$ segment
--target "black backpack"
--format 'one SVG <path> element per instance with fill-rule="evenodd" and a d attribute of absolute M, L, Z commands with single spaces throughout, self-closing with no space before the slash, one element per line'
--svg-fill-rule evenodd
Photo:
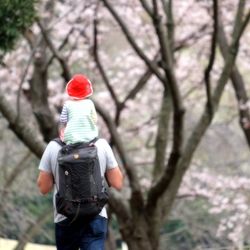
<path fill-rule="evenodd" d="M 99 161 L 97 153 L 97 149 L 94 143 L 96 142 L 97 138 L 96 138 L 88 143 L 81 142 L 67 145 L 62 142 L 59 138 L 53 139 L 62 146 L 58 154 L 59 190 L 57 187 L 56 202 L 56 206 L 57 212 L 64 215 L 72 221 L 70 222 L 80 219 L 84 219 L 93 217 L 99 214 L 108 200 L 108 192 L 104 180 L 101 176 L 101 173 Z"/>

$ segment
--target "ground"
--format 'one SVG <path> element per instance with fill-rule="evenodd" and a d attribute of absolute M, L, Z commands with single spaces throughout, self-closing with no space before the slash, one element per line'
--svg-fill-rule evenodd
<path fill-rule="evenodd" d="M 17 243 L 17 241 L 13 240 L 6 239 L 0 238 L 0 250 L 12 250 L 16 247 Z M 54 246 L 42 245 L 30 243 L 28 243 L 25 248 L 24 250 L 56 250 L 56 247 Z"/>

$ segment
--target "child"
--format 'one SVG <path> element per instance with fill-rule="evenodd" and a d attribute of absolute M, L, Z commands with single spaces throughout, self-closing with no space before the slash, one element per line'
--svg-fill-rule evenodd
<path fill-rule="evenodd" d="M 60 136 L 63 141 L 68 144 L 79 142 L 88 142 L 98 136 L 97 120 L 97 116 L 94 104 L 91 100 L 87 98 L 93 94 L 92 84 L 86 76 L 80 74 L 76 74 L 67 84 L 66 87 L 66 91 L 70 99 L 66 101 L 63 107 L 60 118 Z"/>

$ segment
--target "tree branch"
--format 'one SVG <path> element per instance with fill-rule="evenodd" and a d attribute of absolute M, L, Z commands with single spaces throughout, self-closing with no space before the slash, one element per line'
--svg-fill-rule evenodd
<path fill-rule="evenodd" d="M 215 60 L 216 51 L 216 47 L 218 28 L 218 4 L 217 0 L 213 0 L 213 33 L 211 41 L 211 51 L 209 61 L 206 69 L 205 70 L 204 78 L 205 82 L 207 98 L 207 104 L 209 115 L 213 116 L 213 106 L 211 98 L 211 89 L 210 76 Z"/>
<path fill-rule="evenodd" d="M 162 0 L 162 4 L 164 7 L 167 19 L 167 23 L 166 24 L 168 37 L 170 50 L 172 58 L 173 61 L 174 57 L 174 25 L 173 8 L 173 1 L 171 0 Z"/>
<path fill-rule="evenodd" d="M 166 34 L 165 34 L 161 19 L 159 15 L 158 10 L 157 0 L 153 0 L 154 12 L 155 14 L 153 20 L 154 25 L 158 38 L 160 45 L 162 57 L 164 64 L 163 66 L 167 81 L 165 85 L 166 91 L 170 91 L 173 104 L 173 133 L 173 143 L 172 152 L 169 161 L 169 165 L 175 164 L 179 158 L 181 153 L 181 149 L 183 141 L 183 123 L 184 109 L 176 78 L 175 78 L 172 58 L 171 56 L 169 42 L 166 38 Z"/>
<path fill-rule="evenodd" d="M 47 68 L 46 61 L 45 48 L 43 38 L 42 36 L 37 39 L 32 31 L 27 30 L 24 35 L 30 46 L 32 53 L 20 83 L 18 92 L 17 101 L 17 119 L 19 119 L 20 107 L 19 103 L 20 101 L 20 94 L 21 88 L 28 70 L 29 64 L 33 58 L 34 62 L 34 68 L 32 77 L 29 82 L 30 86 L 29 90 L 25 92 L 27 98 L 31 103 L 34 113 L 40 127 L 42 133 L 44 137 L 47 142 L 56 135 L 57 131 L 53 115 L 48 104 L 47 95 Z"/>
<path fill-rule="evenodd" d="M 246 89 L 245 88 L 245 84 L 243 79 L 237 67 L 237 65 L 235 65 L 232 71 L 230 76 L 232 83 L 233 87 L 235 91 L 236 98 L 238 102 L 238 108 L 240 119 L 239 118 L 240 125 L 245 135 L 246 140 L 249 146 L 250 146 L 250 108 L 246 104 L 250 101 L 249 100 Z M 218 39 L 219 45 L 222 55 L 225 59 L 229 48 L 228 43 L 223 26 L 221 22 L 219 22 L 219 26 Z M 246 126 L 248 122 L 249 126 Z"/>
<path fill-rule="evenodd" d="M 61 51 L 67 43 L 70 36 L 73 32 L 75 30 L 74 27 L 72 27 L 62 42 L 58 49 L 58 51 Z M 46 67 L 46 69 L 48 68 L 56 57 L 54 53 L 53 53 L 51 57 L 48 61 L 45 67 Z"/>
<path fill-rule="evenodd" d="M 129 30 L 128 29 L 123 21 L 112 6 L 109 2 L 108 0 L 101 0 L 107 8 L 119 25 L 128 41 L 133 48 L 141 59 L 144 61 L 149 68 L 163 84 L 165 84 L 165 80 L 161 73 L 158 69 L 154 62 L 150 61 L 150 60 L 144 53 L 142 49 L 138 46 Z"/>
<path fill-rule="evenodd" d="M 71 77 L 71 74 L 68 66 L 64 58 L 60 55 L 58 51 L 54 46 L 52 42 L 48 36 L 46 31 L 39 19 L 37 19 L 37 23 L 41 30 L 43 36 L 51 51 L 55 57 L 59 62 L 61 66 L 63 71 L 63 75 L 67 82 L 68 81 L 69 81 Z"/>
<path fill-rule="evenodd" d="M 158 15 L 158 10 L 157 1 L 153 0 L 154 11 L 155 15 L 153 20 L 155 28 L 161 48 L 162 58 L 165 64 L 164 70 L 168 80 L 167 85 L 165 91 L 169 90 L 171 95 L 171 99 L 173 103 L 173 143 L 170 156 L 167 165 L 166 170 L 159 181 L 155 184 L 149 192 L 148 197 L 148 202 L 147 207 L 149 208 L 150 212 L 155 211 L 157 202 L 166 189 L 169 184 L 165 185 L 170 181 L 176 170 L 177 164 L 181 156 L 181 153 L 183 141 L 183 123 L 184 109 L 182 105 L 182 101 L 177 84 L 173 71 L 173 66 L 172 59 L 170 55 L 170 51 L 169 44 L 165 37 L 164 31 L 160 17 Z"/>
<path fill-rule="evenodd" d="M 43 40 L 36 52 L 34 58 L 34 67 L 32 76 L 29 82 L 30 86 L 29 92 L 30 96 L 30 101 L 32 106 L 32 110 L 34 114 L 39 125 L 40 129 L 45 141 L 48 142 L 53 138 L 55 138 L 57 134 L 57 127 L 54 115 L 52 112 L 48 102 L 48 72 L 43 68 L 46 64 L 46 47 Z"/>
<path fill-rule="evenodd" d="M 208 26 L 208 24 L 205 24 L 203 25 L 197 30 L 186 36 L 186 37 L 179 41 L 176 41 L 176 45 L 174 47 L 174 51 L 178 51 L 182 49 L 187 47 L 188 45 L 186 44 L 190 41 L 188 40 L 194 39 L 193 44 L 199 39 L 202 37 L 204 37 L 204 33 L 203 32 Z"/>
<path fill-rule="evenodd" d="M 6 100 L 5 96 L 0 92 L 0 110 L 3 115 L 7 120 L 9 122 L 9 126 L 12 130 L 23 143 L 39 158 L 41 157 L 46 146 L 47 145 L 43 142 L 41 137 L 37 136 L 38 135 L 38 131 L 31 127 L 27 120 L 24 120 L 21 116 L 18 120 L 18 122 L 15 121 L 17 121 L 16 117 L 17 117 L 15 110 L 11 107 L 10 103 Z"/>
<path fill-rule="evenodd" d="M 172 64 L 166 64 L 164 68 L 168 79 L 168 83 L 170 86 L 170 90 L 173 97 L 174 109 L 174 144 L 172 153 L 171 162 L 175 163 L 177 158 L 179 158 L 182 142 L 183 118 L 184 110 L 182 106 L 180 95 L 177 87 L 176 80 L 173 74 L 173 71 L 168 67 Z M 155 64 L 151 62 L 137 45 L 131 35 L 124 23 L 118 15 L 114 9 L 107 0 L 102 0 L 108 9 L 120 26 L 125 35 L 132 46 L 138 54 L 145 62 L 155 75 L 159 78 L 166 88 L 168 87 L 166 81 L 155 66 Z M 165 60 L 169 63 L 169 55 L 168 57 L 165 49 L 164 51 L 165 45 L 164 36 L 162 36 L 161 24 L 159 27 L 157 24 L 156 28 L 159 32 L 158 36 L 160 41 L 161 45 L 162 52 Z M 159 24 L 158 19 L 154 19 L 158 22 L 156 23 Z M 157 3 L 155 0 L 155 6 Z"/>
<path fill-rule="evenodd" d="M 157 180 L 160 175 L 161 175 L 164 168 L 165 162 L 166 150 L 168 138 L 168 133 L 170 117 L 172 109 L 171 97 L 170 97 L 169 93 L 165 90 L 163 94 L 161 107 L 158 124 L 157 134 L 155 144 L 155 154 L 154 167 L 153 172 L 154 180 Z"/>
<path fill-rule="evenodd" d="M 115 214 L 119 215 L 120 218 L 125 222 L 128 220 L 130 220 L 130 213 L 128 205 L 126 201 L 123 196 L 119 193 L 111 189 L 110 194 L 109 204 L 112 209 L 115 213 Z"/>
<path fill-rule="evenodd" d="M 207 111 L 207 107 L 206 106 L 199 121 L 193 130 L 191 134 L 183 151 L 183 153 L 176 168 L 174 164 L 168 164 L 168 167 L 164 173 L 164 174 L 157 184 L 154 185 L 149 192 L 148 197 L 147 210 L 150 215 L 154 209 L 159 198 L 165 193 L 165 197 L 167 197 L 167 203 L 165 209 L 166 214 L 169 214 L 170 209 L 179 187 L 184 174 L 188 168 L 190 164 L 193 155 L 202 137 L 206 131 L 210 124 L 212 120 Z M 246 19 L 233 35 L 232 42 L 228 51 L 226 62 L 220 77 L 216 88 L 213 94 L 212 99 L 214 106 L 215 110 L 217 110 L 224 88 L 229 78 L 234 65 L 238 50 L 239 42 L 248 21 L 250 17 L 247 15 Z"/>
<path fill-rule="evenodd" d="M 129 91 L 129 92 L 125 98 L 120 104 L 119 108 L 117 111 L 115 119 L 117 125 L 119 124 L 120 116 L 120 115 L 122 111 L 126 106 L 126 102 L 129 100 L 134 99 L 137 94 L 145 85 L 148 82 L 152 75 L 152 72 L 148 67 L 145 72 L 142 74 L 137 83 L 131 91 Z M 159 58 L 159 54 L 158 52 L 154 58 L 155 63 L 158 62 Z"/>
<path fill-rule="evenodd" d="M 114 143 L 116 147 L 128 177 L 132 191 L 131 200 L 131 204 L 136 206 L 136 207 L 141 209 L 143 206 L 143 199 L 139 182 L 135 169 L 133 168 L 133 164 L 131 160 L 127 155 L 120 139 L 120 135 L 118 133 L 115 125 L 108 113 L 104 110 L 102 106 L 95 102 L 95 106 L 97 111 L 102 117 L 106 124 L 109 129 L 110 135 L 111 133 L 111 138 Z"/>
<path fill-rule="evenodd" d="M 17 117 L 17 121 L 18 121 L 20 114 L 20 100 L 22 87 L 28 72 L 28 70 L 33 59 L 34 55 L 36 51 L 36 47 L 35 46 L 32 50 L 31 54 L 24 71 L 20 81 L 18 91 L 16 103 Z"/>
<path fill-rule="evenodd" d="M 125 106 L 127 101 L 135 98 L 138 92 L 140 92 L 140 91 L 145 85 L 151 77 L 152 75 L 152 71 L 148 69 L 142 74 L 142 75 L 135 86 L 134 87 L 127 95 L 122 103 L 122 106 Z"/>
<path fill-rule="evenodd" d="M 158 2 L 157 0 L 153 0 L 154 14 L 154 15 L 152 18 L 154 26 L 159 42 L 161 50 L 162 59 L 164 62 L 164 68 L 169 81 L 172 77 L 170 73 L 171 71 L 172 73 L 173 66 L 173 62 L 170 50 L 169 40 L 167 38 L 166 33 L 162 24 L 162 18 L 159 13 L 158 8 Z"/>
<path fill-rule="evenodd" d="M 153 17 L 153 12 L 151 8 L 146 0 L 140 0 L 141 4 L 144 9 L 148 14 L 150 17 Z"/>
<path fill-rule="evenodd" d="M 240 26 L 235 29 L 235 33 L 233 35 L 233 40 L 231 45 L 229 48 L 226 58 L 225 66 L 223 71 L 217 87 L 215 90 L 213 100 L 214 98 L 213 102 L 218 105 L 220 98 L 226 83 L 221 78 L 226 78 L 224 79 L 228 80 L 228 75 L 230 75 L 233 68 L 236 56 L 238 52 L 239 46 L 239 42 L 242 35 L 246 27 L 249 22 L 250 18 L 250 11 L 249 11 L 245 19 Z M 244 2 L 244 0 L 239 1 L 242 2 Z M 233 65 L 232 63 L 233 61 Z"/>
<path fill-rule="evenodd" d="M 99 56 L 98 49 L 99 49 L 98 44 L 98 23 L 97 16 L 94 20 L 94 38 L 93 53 L 96 64 L 98 68 L 106 86 L 109 91 L 110 94 L 116 106 L 116 110 L 118 110 L 121 103 L 120 102 L 117 97 L 114 90 L 111 85 L 104 69 L 102 64 L 101 63 Z"/>

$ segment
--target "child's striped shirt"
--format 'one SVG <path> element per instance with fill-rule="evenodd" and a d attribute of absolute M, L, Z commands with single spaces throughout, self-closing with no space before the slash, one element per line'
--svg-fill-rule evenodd
<path fill-rule="evenodd" d="M 94 104 L 90 99 L 84 99 L 82 100 L 70 100 L 65 103 L 62 110 L 60 118 L 60 122 L 66 125 L 64 132 L 64 142 L 67 144 L 78 142 L 88 142 L 98 136 L 98 129 L 96 124 L 97 122 L 97 116 Z"/>

